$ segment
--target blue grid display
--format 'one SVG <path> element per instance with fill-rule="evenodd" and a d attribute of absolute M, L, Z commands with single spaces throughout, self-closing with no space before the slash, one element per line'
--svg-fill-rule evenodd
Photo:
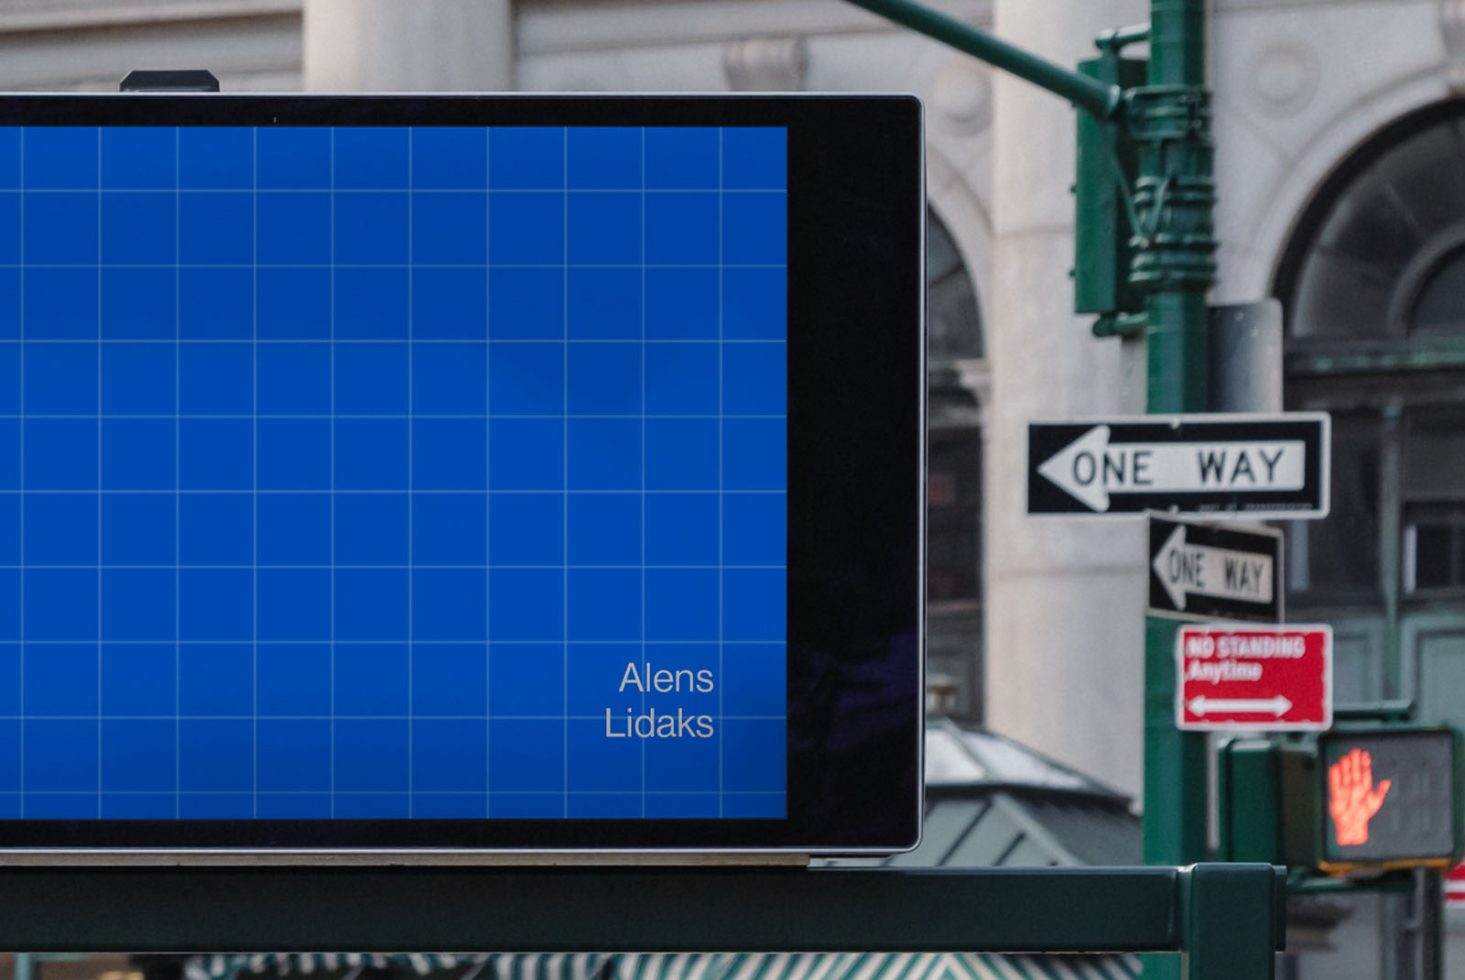
<path fill-rule="evenodd" d="M 781 817 L 785 806 L 786 133 L 761 128 L 28 128 L 0 128 L 0 818 L 222 818 Z"/>

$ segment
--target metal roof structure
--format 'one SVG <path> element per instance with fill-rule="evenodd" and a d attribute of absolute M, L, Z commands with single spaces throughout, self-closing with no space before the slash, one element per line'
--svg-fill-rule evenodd
<path fill-rule="evenodd" d="M 1025 867 L 1141 864 L 1141 821 L 1130 811 L 1130 800 L 1120 792 L 995 733 L 961 727 L 946 718 L 928 721 L 926 740 L 927 805 L 922 844 L 914 851 L 875 862 L 897 867 Z"/>

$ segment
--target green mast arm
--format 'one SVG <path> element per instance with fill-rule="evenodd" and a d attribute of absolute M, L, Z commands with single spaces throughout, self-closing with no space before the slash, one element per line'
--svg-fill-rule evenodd
<path fill-rule="evenodd" d="M 1120 87 L 1105 84 L 1055 64 L 1008 43 L 987 32 L 909 0 L 848 0 L 853 4 L 937 40 L 993 66 L 1026 80 L 1068 101 L 1077 107 L 1101 119 L 1110 119 L 1117 113 L 1122 101 Z"/>

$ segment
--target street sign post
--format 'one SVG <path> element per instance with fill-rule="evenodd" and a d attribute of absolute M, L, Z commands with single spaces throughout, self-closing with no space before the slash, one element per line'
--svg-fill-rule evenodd
<path fill-rule="evenodd" d="M 1177 693 L 1175 706 L 1177 727 L 1192 731 L 1323 731 L 1332 724 L 1332 632 L 1327 625 L 1289 626 L 1185 626 L 1179 630 L 1176 645 Z"/>
<path fill-rule="evenodd" d="M 1261 528 L 1236 529 L 1195 522 L 1178 521 L 1152 513 L 1149 528 L 1149 610 L 1150 614 L 1202 619 L 1211 618 L 1275 623 L 1281 619 L 1282 603 L 1281 553 L 1282 535 L 1276 530 Z"/>
<path fill-rule="evenodd" d="M 1177 415 L 1060 423 L 1033 422 L 1028 427 L 1027 512 L 1031 515 L 1128 515 L 1157 510 L 1214 517 L 1281 518 L 1323 517 L 1328 513 L 1330 420 L 1326 413 L 1287 413 L 1274 415 Z"/>

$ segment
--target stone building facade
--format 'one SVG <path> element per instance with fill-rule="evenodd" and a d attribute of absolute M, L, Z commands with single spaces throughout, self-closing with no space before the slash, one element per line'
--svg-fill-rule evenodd
<path fill-rule="evenodd" d="M 1025 422 L 1143 411 L 1142 342 L 1091 337 L 1088 320 L 1071 314 L 1073 111 L 1053 97 L 833 0 L 177 0 L 0 0 L 0 85 L 14 89 L 107 89 L 130 67 L 210 66 L 231 90 L 910 91 L 925 100 L 932 237 L 932 667 L 949 707 L 1133 794 L 1140 788 L 1143 531 L 1138 522 L 1030 521 L 1022 515 Z M 1219 190 L 1219 303 L 1279 297 L 1286 312 L 1286 405 L 1335 413 L 1334 517 L 1289 528 L 1289 619 L 1331 621 L 1338 632 L 1338 700 L 1412 699 L 1419 720 L 1465 722 L 1465 3 L 1460 0 L 1214 0 L 1211 43 Z M 1145 19 L 1145 0 L 940 0 L 936 5 L 1063 64 L 1091 55 L 1095 31 Z M 1359 904 L 1337 954 L 1299 967 L 1298 976 L 1413 976 L 1415 909 L 1403 900 Z M 1465 913 L 1452 928 L 1455 969 L 1465 975 Z"/>

